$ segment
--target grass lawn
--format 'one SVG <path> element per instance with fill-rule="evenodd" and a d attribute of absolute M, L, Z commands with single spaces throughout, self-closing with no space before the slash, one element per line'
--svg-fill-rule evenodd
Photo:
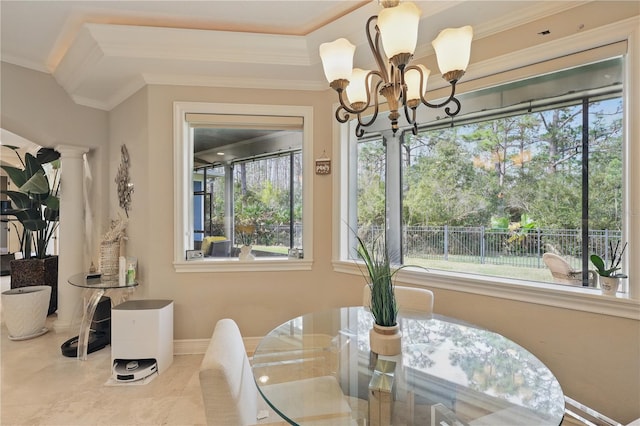
<path fill-rule="evenodd" d="M 452 255 L 451 260 L 437 260 L 418 258 L 406 258 L 405 264 L 424 266 L 428 269 L 451 271 L 500 277 L 520 279 L 545 282 L 553 282 L 550 271 L 545 267 L 539 268 L 505 265 L 482 264 L 457 260 Z M 288 248 L 283 246 L 266 246 L 254 245 L 252 250 L 257 251 L 273 253 L 275 255 L 288 255 Z"/>
<path fill-rule="evenodd" d="M 535 268 L 505 265 L 483 264 L 459 261 L 435 260 L 415 258 L 407 258 L 404 263 L 408 264 L 417 265 L 432 269 L 451 271 L 466 273 L 521 279 L 534 281 L 553 282 L 550 271 L 546 268 Z"/>

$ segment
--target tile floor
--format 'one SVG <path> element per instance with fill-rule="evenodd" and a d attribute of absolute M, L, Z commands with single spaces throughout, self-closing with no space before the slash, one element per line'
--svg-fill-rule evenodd
<path fill-rule="evenodd" d="M 0 397 L 1 402 L 0 425 L 179 425 L 206 425 L 198 378 L 198 371 L 203 355 L 176 355 L 171 366 L 146 385 L 131 385 L 105 386 L 111 374 L 110 367 L 110 346 L 88 355 L 87 362 L 62 356 L 60 347 L 71 335 L 54 332 L 50 324 L 55 320 L 55 314 L 47 318 L 49 332 L 43 336 L 23 341 L 10 341 L 5 324 L 0 327 L 0 376 L 1 380 Z M 2 290 L 8 288 L 3 277 Z"/>

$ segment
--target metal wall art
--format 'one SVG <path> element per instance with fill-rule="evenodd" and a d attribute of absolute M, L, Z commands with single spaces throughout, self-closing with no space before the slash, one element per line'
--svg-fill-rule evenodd
<path fill-rule="evenodd" d="M 121 147 L 121 162 L 115 180 L 117 186 L 119 202 L 120 207 L 124 209 L 127 216 L 130 209 L 131 201 L 131 196 L 134 190 L 134 185 L 130 182 L 129 173 L 129 153 L 124 143 Z"/>

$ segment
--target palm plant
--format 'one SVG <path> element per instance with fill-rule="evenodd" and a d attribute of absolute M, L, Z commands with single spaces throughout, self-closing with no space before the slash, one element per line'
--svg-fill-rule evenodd
<path fill-rule="evenodd" d="M 397 321 L 398 308 L 394 292 L 394 285 L 392 279 L 396 272 L 403 267 L 392 270 L 388 253 L 386 249 L 386 245 L 377 238 L 373 241 L 371 248 L 368 248 L 360 237 L 356 236 L 358 243 L 357 252 L 364 262 L 368 273 L 368 284 L 370 288 L 371 298 L 371 312 L 377 325 L 384 326 L 392 326 L 396 325 Z"/>
<path fill-rule="evenodd" d="M 43 148 L 39 150 L 36 157 L 27 152 L 23 160 L 18 151 L 19 147 L 3 145 L 14 151 L 21 163 L 23 168 L 8 166 L 0 166 L 7 174 L 17 189 L 2 191 L 12 200 L 13 208 L 6 210 L 5 214 L 15 216 L 23 227 L 20 242 L 20 247 L 24 258 L 32 258 L 32 250 L 37 258 L 41 259 L 47 257 L 47 247 L 57 228 L 59 219 L 59 200 L 58 196 L 59 182 L 58 170 L 60 154 L 51 148 Z M 53 166 L 54 174 L 51 183 L 42 165 L 49 164 Z"/>

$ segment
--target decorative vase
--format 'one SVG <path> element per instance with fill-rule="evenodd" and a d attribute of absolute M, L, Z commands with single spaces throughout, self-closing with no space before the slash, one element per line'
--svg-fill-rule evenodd
<path fill-rule="evenodd" d="M 14 289 L 33 286 L 41 286 L 45 285 L 51 288 L 49 304 L 47 315 L 50 315 L 57 310 L 58 270 L 58 256 L 50 256 L 42 259 L 38 258 L 17 259 L 10 262 L 11 272 L 11 289 Z"/>
<path fill-rule="evenodd" d="M 610 296 L 615 296 L 617 292 L 621 279 L 620 277 L 609 277 L 599 276 L 599 283 L 603 294 Z"/>
<path fill-rule="evenodd" d="M 370 347 L 371 351 L 380 355 L 384 355 L 391 356 L 401 354 L 401 333 L 398 324 L 391 326 L 382 326 L 374 323 L 373 327 L 370 331 L 369 335 L 370 339 Z"/>
<path fill-rule="evenodd" d="M 116 277 L 119 273 L 119 269 L 120 243 L 120 239 L 112 241 L 105 241 L 101 242 L 100 247 L 99 269 L 102 276 L 109 277 Z"/>
<path fill-rule="evenodd" d="M 9 340 L 24 340 L 39 336 L 49 331 L 45 326 L 52 288 L 49 286 L 44 285 L 42 286 L 30 286 L 12 289 L 2 292 L 2 309 L 4 318 L 9 334 Z"/>

